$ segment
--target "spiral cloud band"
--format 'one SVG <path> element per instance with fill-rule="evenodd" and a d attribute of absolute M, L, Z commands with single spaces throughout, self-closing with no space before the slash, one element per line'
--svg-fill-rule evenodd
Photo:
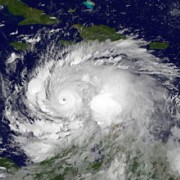
<path fill-rule="evenodd" d="M 79 144 L 80 147 L 84 142 L 92 140 L 91 137 L 96 137 L 92 144 L 106 136 L 112 136 L 114 129 L 122 128 L 117 132 L 119 138 L 123 133 L 131 135 L 139 142 L 150 142 L 154 141 L 161 142 L 165 142 L 170 165 L 180 171 L 180 167 L 176 165 L 177 160 L 171 161 L 172 155 L 175 160 L 174 148 L 178 152 L 178 147 L 168 145 L 173 144 L 173 140 L 175 136 L 171 133 L 176 121 L 179 120 L 179 98 L 177 88 L 174 82 L 180 75 L 179 70 L 173 65 L 169 63 L 163 63 L 144 48 L 141 47 L 147 44 L 141 40 L 128 39 L 114 42 L 107 41 L 102 43 L 96 42 L 92 42 L 82 43 L 68 47 L 63 50 L 54 50 L 50 48 L 41 58 L 42 64 L 35 69 L 29 76 L 29 80 L 20 87 L 18 86 L 15 92 L 7 101 L 6 116 L 10 121 L 10 128 L 18 134 L 14 136 L 15 141 L 19 143 L 29 157 L 35 162 L 41 161 L 53 155 L 63 147 L 67 147 L 72 143 Z M 117 168 L 117 162 L 123 164 L 119 157 L 115 155 L 114 159 L 107 173 L 113 172 L 113 168 Z M 116 171 L 121 174 L 113 174 L 115 180 L 122 176 L 122 171 Z M 24 105 L 21 110 L 18 103 Z M 117 139 L 117 144 L 121 143 L 121 139 Z M 170 139 L 168 133 L 172 134 Z"/>

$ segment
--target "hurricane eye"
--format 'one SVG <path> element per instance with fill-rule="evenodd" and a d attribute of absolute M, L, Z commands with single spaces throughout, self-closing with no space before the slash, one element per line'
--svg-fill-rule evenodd
<path fill-rule="evenodd" d="M 67 100 L 66 99 L 65 97 L 60 97 L 59 100 L 60 105 L 61 104 L 65 104 Z"/>

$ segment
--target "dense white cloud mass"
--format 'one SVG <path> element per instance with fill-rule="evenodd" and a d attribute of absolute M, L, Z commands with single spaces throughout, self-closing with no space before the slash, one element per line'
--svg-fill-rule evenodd
<path fill-rule="evenodd" d="M 67 148 L 73 144 L 80 146 L 80 147 L 89 142 L 92 145 L 98 143 L 102 139 L 107 138 L 107 144 L 109 143 L 107 150 L 113 153 L 115 148 L 122 144 L 129 150 L 133 147 L 135 152 L 138 147 L 148 155 L 143 158 L 149 161 L 152 154 L 151 144 L 165 142 L 162 146 L 166 148 L 165 152 L 169 158 L 169 163 L 173 157 L 176 161 L 176 153 L 170 153 L 179 150 L 175 150 L 175 145 L 169 146 L 171 139 L 165 132 L 171 132 L 171 127 L 179 120 L 179 99 L 177 87 L 174 82 L 180 75 L 179 71 L 174 65 L 166 63 L 162 63 L 160 59 L 156 58 L 145 49 L 140 47 L 146 45 L 145 41 L 128 39 L 114 42 L 107 41 L 102 43 L 96 42 L 81 43 L 67 48 L 63 50 L 58 50 L 52 47 L 41 57 L 42 65 L 38 66 L 30 76 L 28 81 L 21 87 L 17 87 L 16 90 L 7 101 L 7 105 L 5 115 L 10 121 L 11 128 L 16 132 L 15 141 L 19 143 L 26 153 L 34 162 L 38 162 L 52 156 L 58 152 L 63 148 Z M 127 163 L 125 155 L 116 152 L 107 171 L 100 170 L 93 178 L 108 177 L 113 177 L 113 179 L 125 179 L 125 167 Z M 180 172 L 180 167 L 179 163 L 172 162 L 171 164 L 174 169 Z M 107 137 L 116 138 L 115 145 L 111 145 Z M 88 179 L 92 179 L 91 175 L 83 175 Z M 148 149 L 144 148 L 148 143 Z M 171 133 L 171 137 L 176 137 Z"/>

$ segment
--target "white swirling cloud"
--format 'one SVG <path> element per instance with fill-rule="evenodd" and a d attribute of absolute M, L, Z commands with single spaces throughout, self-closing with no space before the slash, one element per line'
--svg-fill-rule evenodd
<path fill-rule="evenodd" d="M 20 143 L 22 147 L 29 157 L 35 162 L 39 162 L 53 155 L 56 150 L 62 145 L 65 146 L 74 142 L 81 143 L 95 132 L 100 131 L 103 133 L 107 133 L 111 132 L 111 128 L 122 124 L 126 129 L 126 133 L 132 134 L 138 139 L 142 138 L 149 141 L 160 135 L 163 130 L 168 129 L 168 126 L 172 119 L 171 109 L 169 110 L 172 105 L 172 96 L 170 96 L 172 88 L 175 92 L 177 88 L 173 84 L 174 80 L 180 76 L 179 71 L 173 64 L 163 63 L 157 58 L 140 46 L 146 45 L 145 41 L 128 39 L 114 42 L 107 41 L 102 43 L 96 42 L 83 43 L 75 45 L 59 51 L 51 49 L 40 59 L 45 63 L 35 69 L 27 83 L 10 97 L 14 104 L 7 103 L 6 116 L 10 121 L 10 125 L 13 131 L 21 133 L 15 137 L 16 141 Z M 26 106 L 28 116 L 23 115 L 15 104 L 18 98 L 21 102 Z M 17 92 L 21 92 L 24 87 L 25 93 L 18 97 Z M 34 119 L 30 122 L 29 117 Z M 175 100 L 179 100 L 178 95 Z"/>

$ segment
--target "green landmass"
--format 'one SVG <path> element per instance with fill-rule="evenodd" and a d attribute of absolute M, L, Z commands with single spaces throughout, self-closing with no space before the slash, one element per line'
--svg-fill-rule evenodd
<path fill-rule="evenodd" d="M 95 162 L 91 164 L 91 168 L 93 168 L 95 170 L 99 170 L 101 167 L 103 163 L 102 161 L 98 162 Z"/>
<path fill-rule="evenodd" d="M 167 160 L 166 154 L 163 147 L 160 147 L 155 145 L 152 150 L 152 155 L 146 157 L 146 156 L 138 147 L 138 150 L 133 153 L 129 152 L 127 155 L 126 164 L 126 171 L 127 179 L 143 180 L 147 178 L 148 176 L 148 180 L 165 180 L 163 179 L 172 180 L 177 180 L 179 179 L 179 175 L 175 174 L 177 173 L 172 174 L 169 163 Z M 162 154 L 159 153 L 159 150 L 161 150 Z"/>
<path fill-rule="evenodd" d="M 17 50 L 23 50 L 21 51 L 28 50 L 30 47 L 30 45 L 24 42 L 11 42 L 10 45 L 11 46 L 15 48 Z"/>
<path fill-rule="evenodd" d="M 18 25 L 22 25 L 37 24 L 49 25 L 54 24 L 59 22 L 60 21 L 56 18 L 50 16 L 44 13 L 44 11 L 40 10 L 30 7 L 23 2 L 19 0 L 0 0 L 0 5 L 8 6 L 7 7 L 10 13 L 16 16 L 20 16 L 24 17 L 24 20 L 20 21 Z"/>
<path fill-rule="evenodd" d="M 167 49 L 169 45 L 167 42 L 151 42 L 149 45 L 149 49 L 159 49 L 160 50 Z"/>
<path fill-rule="evenodd" d="M 82 37 L 84 41 L 93 40 L 106 41 L 104 40 L 111 39 L 109 40 L 114 41 L 122 39 L 126 39 L 125 35 L 120 34 L 116 32 L 115 28 L 113 28 L 103 25 L 94 25 L 90 27 L 86 27 L 80 24 L 76 24 L 72 26 L 72 27 L 76 28 L 79 32 L 81 37 Z"/>
<path fill-rule="evenodd" d="M 68 150 L 66 150 L 60 154 L 56 155 L 56 156 L 49 159 L 43 161 L 38 164 L 37 165 L 38 168 L 36 172 L 33 176 L 35 179 L 42 180 L 46 179 L 57 180 L 73 179 L 74 178 L 81 174 L 82 172 L 87 173 L 87 171 L 92 173 L 99 170 L 102 166 L 104 162 L 105 161 L 94 162 L 90 162 L 86 160 L 86 157 L 81 163 L 76 164 L 76 160 L 70 163 L 69 164 L 67 160 L 74 154 L 77 154 L 79 150 L 78 151 L 78 147 L 73 146 Z"/>
<path fill-rule="evenodd" d="M 75 42 L 74 41 L 66 40 L 61 40 L 60 43 L 61 45 L 66 46 L 75 44 Z"/>
<path fill-rule="evenodd" d="M 142 144 L 133 144 L 129 146 L 129 142 L 118 144 L 116 143 L 106 144 L 106 140 L 100 142 L 100 150 L 102 150 L 103 156 L 101 160 L 92 162 L 88 157 L 91 157 L 91 151 L 84 156 L 83 152 L 87 152 L 87 147 L 85 146 L 81 149 L 77 146 L 73 146 L 69 148 L 62 151 L 54 157 L 50 158 L 26 168 L 24 172 L 22 170 L 16 172 L 18 176 L 21 172 L 23 177 L 29 176 L 29 179 L 46 180 L 60 180 L 83 179 L 83 174 L 96 174 L 102 170 L 107 171 L 115 161 L 116 162 L 113 155 L 117 155 L 117 157 L 122 157 L 122 164 L 124 167 L 124 172 L 127 180 L 179 180 L 180 178 L 176 173 L 172 173 L 171 168 L 166 156 L 166 149 L 164 145 L 160 143 L 152 145 Z M 9 179 L 12 179 L 13 174 L 12 172 Z M 128 136 L 128 140 L 132 137 Z M 97 178 L 101 176 L 97 176 L 96 180 Z M 15 179 L 20 179 L 19 177 Z M 119 165 L 121 166 L 121 162 Z M 108 138 L 108 136 L 105 137 Z"/>
<path fill-rule="evenodd" d="M 13 161 L 8 158 L 2 157 L 0 157 L 0 167 L 3 167 L 7 169 L 7 170 L 12 169 L 18 169 L 19 168 Z"/>

